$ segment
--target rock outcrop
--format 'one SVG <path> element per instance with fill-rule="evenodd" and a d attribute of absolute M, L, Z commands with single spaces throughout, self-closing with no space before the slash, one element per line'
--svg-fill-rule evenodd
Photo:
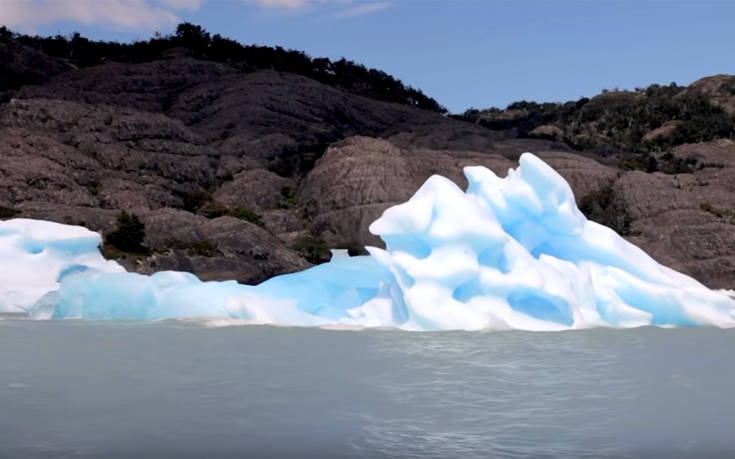
<path fill-rule="evenodd" d="M 678 146 L 672 154 L 693 167 L 677 174 L 622 170 L 606 159 L 572 150 L 552 126 L 540 138 L 518 138 L 513 130 L 494 130 L 412 107 L 368 99 L 298 75 L 267 70 L 245 71 L 227 64 L 194 59 L 183 53 L 171 53 L 166 60 L 135 64 L 108 63 L 82 69 L 34 51 L 22 51 L 0 47 L 0 83 L 37 64 L 48 68 L 33 84 L 7 90 L 0 99 L 0 209 L 3 213 L 80 224 L 106 234 L 114 229 L 121 211 L 133 213 L 145 224 L 145 253 L 129 254 L 108 250 L 108 255 L 118 257 L 130 268 L 142 272 L 170 269 L 191 271 L 206 279 L 235 279 L 249 283 L 308 266 L 316 249 L 382 244 L 366 228 L 388 206 L 406 200 L 431 174 L 442 174 L 463 185 L 462 166 L 483 165 L 503 175 L 523 151 L 532 151 L 557 169 L 570 183 L 580 204 L 594 210 L 601 220 L 613 213 L 627 237 L 667 265 L 693 275 L 711 287 L 735 288 L 735 144 L 728 140 Z"/>

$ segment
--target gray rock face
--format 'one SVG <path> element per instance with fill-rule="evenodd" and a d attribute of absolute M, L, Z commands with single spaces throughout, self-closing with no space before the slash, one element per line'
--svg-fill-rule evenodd
<path fill-rule="evenodd" d="M 295 189 L 295 182 L 264 169 L 252 169 L 236 174 L 231 181 L 225 182 L 213 195 L 214 200 L 226 206 L 236 208 L 244 208 L 257 210 L 272 209 L 287 205 L 284 201 L 289 190 Z"/>
<path fill-rule="evenodd" d="M 610 189 L 618 207 L 629 221 L 630 231 L 627 237 L 660 262 L 693 276 L 713 288 L 730 288 L 735 286 L 735 182 L 735 142 L 720 140 L 705 144 L 685 145 L 674 151 L 677 157 L 698 159 L 702 167 L 691 173 L 672 175 L 619 170 L 573 152 L 541 149 L 533 151 L 558 171 L 571 184 L 578 202 Z M 381 241 L 367 231 L 367 226 L 389 206 L 407 200 L 426 178 L 439 172 L 465 187 L 460 168 L 468 165 L 484 165 L 503 177 L 509 167 L 516 167 L 515 157 L 527 149 L 514 147 L 515 141 L 510 140 L 498 143 L 488 152 L 467 152 L 399 148 L 384 140 L 361 137 L 354 137 L 333 145 L 320 160 L 305 180 L 301 195 L 301 201 L 315 226 L 331 245 L 344 245 L 354 240 L 362 244 L 382 246 Z"/>
<path fill-rule="evenodd" d="M 725 75 L 721 74 L 702 78 L 696 81 L 689 86 L 689 90 L 699 91 L 707 96 L 712 103 L 722 108 L 731 115 L 735 115 L 735 75 Z"/>
<path fill-rule="evenodd" d="M 548 162 L 570 182 L 579 202 L 611 206 L 625 221 L 628 238 L 664 264 L 693 275 L 709 286 L 735 288 L 735 146 L 728 140 L 678 147 L 675 156 L 698 160 L 695 172 L 675 175 L 622 170 L 571 150 L 563 143 L 548 140 L 515 138 L 511 131 L 495 131 L 414 108 L 363 98 L 297 75 L 268 71 L 245 73 L 227 65 L 172 54 L 168 60 L 141 64 L 106 64 L 79 70 L 59 60 L 47 61 L 49 72 L 39 76 L 39 84 L 6 91 L 0 99 L 0 206 L 15 208 L 23 216 L 84 225 L 103 234 L 114 229 L 121 210 L 136 213 L 145 224 L 147 255 L 108 253 L 121 257 L 128 268 L 147 273 L 165 269 L 192 271 L 204 279 L 233 279 L 255 283 L 273 275 L 304 268 L 310 264 L 292 247 L 299 239 L 323 240 L 327 248 L 382 244 L 367 228 L 388 206 L 405 201 L 432 174 L 445 175 L 464 188 L 463 166 L 484 165 L 501 175 L 516 165 L 519 154 L 530 150 Z M 16 50 L 0 49 L 1 70 L 23 71 L 44 56 L 35 54 L 15 56 Z"/>
<path fill-rule="evenodd" d="M 162 61 L 139 64 L 109 63 L 79 70 L 53 59 L 46 63 L 50 71 L 38 77 L 41 84 L 14 89 L 0 100 L 0 205 L 16 209 L 24 216 L 84 225 L 106 234 L 114 229 L 121 210 L 137 214 L 146 226 L 145 246 L 152 252 L 147 256 L 106 251 L 111 256 L 119 257 L 127 267 L 144 273 L 167 268 L 191 271 L 206 279 L 233 279 L 255 283 L 273 275 L 304 268 L 310 264 L 290 247 L 297 238 L 314 231 L 298 202 L 299 181 L 328 144 L 354 134 L 378 135 L 395 126 L 457 123 L 434 113 L 356 96 L 299 76 L 271 71 L 244 73 L 225 64 L 200 61 L 181 55 Z M 3 47 L 0 52 L 16 57 L 5 59 L 3 70 L 23 72 L 44 56 L 28 49 L 19 57 Z"/>

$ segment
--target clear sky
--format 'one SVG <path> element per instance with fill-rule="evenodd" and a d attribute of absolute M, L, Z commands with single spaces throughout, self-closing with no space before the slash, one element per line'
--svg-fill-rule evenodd
<path fill-rule="evenodd" d="M 472 107 L 504 106 L 515 100 L 564 101 L 597 94 L 604 88 L 629 88 L 673 81 L 685 85 L 703 76 L 720 73 L 735 73 L 735 1 L 599 1 L 389 0 L 385 1 L 335 0 L 1 0 L 0 23 L 17 31 L 44 34 L 79 32 L 93 38 L 124 41 L 149 38 L 153 32 L 171 33 L 179 21 L 188 21 L 245 44 L 255 43 L 303 50 L 315 57 L 346 58 L 383 70 L 432 96 L 455 113 Z"/>

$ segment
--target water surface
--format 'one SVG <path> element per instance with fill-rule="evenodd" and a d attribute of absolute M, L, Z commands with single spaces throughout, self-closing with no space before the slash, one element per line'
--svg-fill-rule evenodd
<path fill-rule="evenodd" d="M 637 457 L 645 456 L 712 457 L 735 456 L 735 366 L 735 331 L 710 328 L 595 330 L 563 332 L 456 332 L 344 331 L 260 326 L 208 327 L 198 323 L 172 322 L 142 323 L 132 322 L 32 321 L 6 317 L 0 324 L 0 456 L 83 457 L 220 457 L 243 456 L 290 457 Z"/>

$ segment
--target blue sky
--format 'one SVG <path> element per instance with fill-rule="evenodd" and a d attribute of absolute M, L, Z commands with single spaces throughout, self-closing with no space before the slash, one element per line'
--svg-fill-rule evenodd
<path fill-rule="evenodd" d="M 505 106 L 515 100 L 564 101 L 597 94 L 604 88 L 631 88 L 656 83 L 688 84 L 705 75 L 735 72 L 732 49 L 735 26 L 735 1 L 588 1 L 398 0 L 386 1 L 330 0 L 3 0 L 0 22 L 15 30 L 43 34 L 68 34 L 75 30 L 93 38 L 124 41 L 149 38 L 153 32 L 170 33 L 180 20 L 202 25 L 208 31 L 241 41 L 303 50 L 313 56 L 345 57 L 385 71 L 432 96 L 455 113 L 473 107 Z"/>

